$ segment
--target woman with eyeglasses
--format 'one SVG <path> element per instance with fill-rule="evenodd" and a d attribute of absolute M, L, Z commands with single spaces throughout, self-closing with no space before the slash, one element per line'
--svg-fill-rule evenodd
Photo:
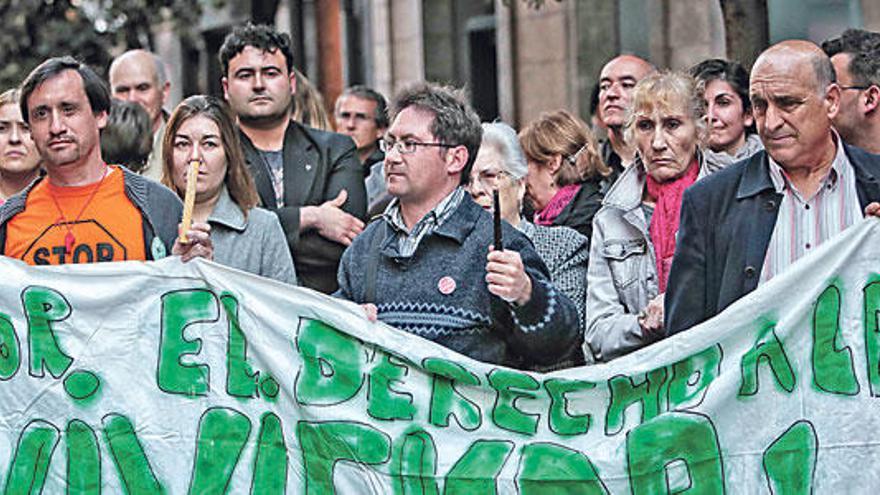
<path fill-rule="evenodd" d="M 508 125 L 501 123 L 484 123 L 481 145 L 471 171 L 468 190 L 475 201 L 487 211 L 493 212 L 493 190 L 499 191 L 501 218 L 517 228 L 532 241 L 539 255 L 547 266 L 554 286 L 570 298 L 577 305 L 581 330 L 583 330 L 587 266 L 589 250 L 588 239 L 571 228 L 538 226 L 522 218 L 521 211 L 526 187 L 527 163 L 515 131 Z M 552 369 L 559 369 L 583 364 L 584 357 L 579 349 L 573 349 L 570 355 Z"/>
<path fill-rule="evenodd" d="M 196 95 L 183 100 L 173 112 L 167 124 L 163 144 L 163 183 L 184 198 L 187 185 L 188 171 L 192 162 L 199 162 L 193 220 L 210 224 L 214 249 L 213 261 L 221 264 L 290 284 L 296 284 L 294 265 L 281 225 L 275 214 L 257 207 L 259 200 L 253 181 L 247 170 L 234 118 L 225 102 L 213 96 Z"/>
<path fill-rule="evenodd" d="M 698 88 L 707 110 L 708 136 L 706 140 L 705 158 L 706 164 L 711 172 L 746 158 L 763 149 L 763 145 L 755 130 L 749 95 L 749 76 L 742 64 L 721 59 L 708 59 L 691 68 L 690 73 L 698 82 Z"/>
<path fill-rule="evenodd" d="M 707 172 L 699 145 L 705 135 L 704 104 L 697 94 L 695 79 L 684 73 L 667 72 L 652 74 L 641 80 L 634 88 L 624 127 L 624 135 L 628 143 L 633 143 L 637 151 L 634 163 L 624 171 L 605 196 L 601 210 L 595 216 L 588 273 L 586 342 L 597 361 L 609 361 L 664 337 L 663 298 L 675 248 L 675 242 L 684 190 Z"/>
<path fill-rule="evenodd" d="M 526 195 L 535 211 L 534 224 L 544 226 L 568 226 L 589 238 L 592 231 L 592 218 L 601 205 L 603 193 L 612 180 L 611 170 L 601 159 L 596 141 L 589 128 L 584 122 L 565 110 L 541 114 L 520 132 L 519 139 L 528 164 L 528 173 L 526 179 Z"/>

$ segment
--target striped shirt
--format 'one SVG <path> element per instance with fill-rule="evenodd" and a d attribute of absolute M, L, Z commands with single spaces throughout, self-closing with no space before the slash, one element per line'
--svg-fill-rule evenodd
<path fill-rule="evenodd" d="M 793 187 L 781 166 L 768 156 L 770 175 L 776 192 L 783 195 L 776 222 L 765 257 L 760 283 L 765 283 L 773 277 L 787 270 L 790 265 L 825 241 L 846 229 L 863 217 L 857 193 L 854 171 L 841 145 L 839 136 L 835 135 L 837 146 L 837 151 L 828 174 L 815 194 L 810 198 L 805 198 Z"/>
<path fill-rule="evenodd" d="M 388 206 L 383 217 L 394 230 L 398 243 L 398 252 L 403 257 L 409 257 L 414 254 L 422 238 L 432 233 L 450 217 L 460 204 L 466 193 L 462 187 L 457 187 L 421 219 L 415 224 L 411 230 L 407 229 L 400 209 L 399 200 L 395 198 Z"/>

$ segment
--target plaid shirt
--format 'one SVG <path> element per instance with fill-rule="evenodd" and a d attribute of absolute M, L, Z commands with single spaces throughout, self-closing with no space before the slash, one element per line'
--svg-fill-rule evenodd
<path fill-rule="evenodd" d="M 863 217 L 857 193 L 854 171 L 845 153 L 839 137 L 835 134 L 837 151 L 828 174 L 823 181 L 818 191 L 810 198 L 805 198 L 793 187 L 781 166 L 768 156 L 770 176 L 775 188 L 776 192 L 783 195 L 773 232 L 765 257 L 760 283 L 765 283 L 773 277 L 785 271 L 790 265 L 825 241 L 846 229 Z"/>
<path fill-rule="evenodd" d="M 446 221 L 459 206 L 466 193 L 462 187 L 457 187 L 413 226 L 412 230 L 408 230 L 405 223 L 400 209 L 399 202 L 396 198 L 391 202 L 383 215 L 384 220 L 393 228 L 398 242 L 399 254 L 404 257 L 411 257 L 416 250 L 423 237 L 431 233 Z"/>

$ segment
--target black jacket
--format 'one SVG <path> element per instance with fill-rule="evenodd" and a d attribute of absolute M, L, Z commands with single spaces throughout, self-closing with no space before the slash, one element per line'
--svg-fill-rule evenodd
<path fill-rule="evenodd" d="M 686 191 L 683 201 L 675 255 L 671 269 L 665 299 L 665 327 L 669 335 L 687 329 L 710 318 L 757 287 L 766 253 L 775 225 L 782 196 L 776 193 L 769 175 L 769 165 L 766 152 L 762 150 L 749 158 L 732 165 L 699 181 Z M 844 143 L 844 150 L 855 171 L 857 191 L 862 210 L 870 202 L 880 200 L 880 157 Z"/>
<path fill-rule="evenodd" d="M 317 206 L 336 197 L 343 188 L 347 191 L 348 199 L 341 209 L 362 220 L 366 217 L 366 198 L 362 167 L 357 157 L 354 143 L 348 136 L 303 126 L 291 120 L 285 135 L 283 148 L 284 178 L 284 207 L 278 208 L 268 165 L 262 155 L 242 131 L 241 135 L 243 150 L 263 206 L 278 215 L 294 260 L 301 285 L 330 294 L 337 289 L 336 273 L 341 256 L 345 246 L 320 236 L 316 230 L 300 231 L 300 206 Z"/>
<path fill-rule="evenodd" d="M 590 239 L 592 234 L 592 223 L 593 217 L 601 207 L 604 194 L 604 190 L 603 183 L 596 179 L 587 181 L 581 183 L 581 187 L 577 193 L 572 199 L 562 210 L 554 220 L 552 226 L 566 226 L 575 230 Z"/>

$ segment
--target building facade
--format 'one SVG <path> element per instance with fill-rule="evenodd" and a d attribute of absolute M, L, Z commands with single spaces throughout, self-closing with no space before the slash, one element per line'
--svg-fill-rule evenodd
<path fill-rule="evenodd" d="M 624 52 L 636 54 L 661 66 L 680 70 L 708 57 L 727 57 L 729 52 L 724 13 L 718 0 L 547 0 L 537 9 L 524 0 L 278 0 L 225 2 L 223 8 L 206 10 L 196 34 L 182 38 L 173 27 L 173 19 L 155 27 L 156 50 L 168 60 L 173 83 L 173 101 L 196 92 L 220 94 L 220 67 L 215 53 L 233 25 L 252 19 L 272 23 L 293 37 L 296 65 L 318 86 L 330 106 L 345 86 L 365 83 L 388 95 L 413 81 L 430 80 L 468 86 L 474 106 L 484 120 L 500 119 L 517 127 L 545 110 L 565 108 L 586 118 L 589 114 L 590 97 L 602 65 L 614 55 Z M 727 0 L 766 23 L 759 27 L 757 48 L 786 38 L 804 38 L 819 42 L 852 26 L 880 31 L 880 3 L 870 0 Z M 742 57 L 747 65 L 757 50 L 752 50 Z"/>

